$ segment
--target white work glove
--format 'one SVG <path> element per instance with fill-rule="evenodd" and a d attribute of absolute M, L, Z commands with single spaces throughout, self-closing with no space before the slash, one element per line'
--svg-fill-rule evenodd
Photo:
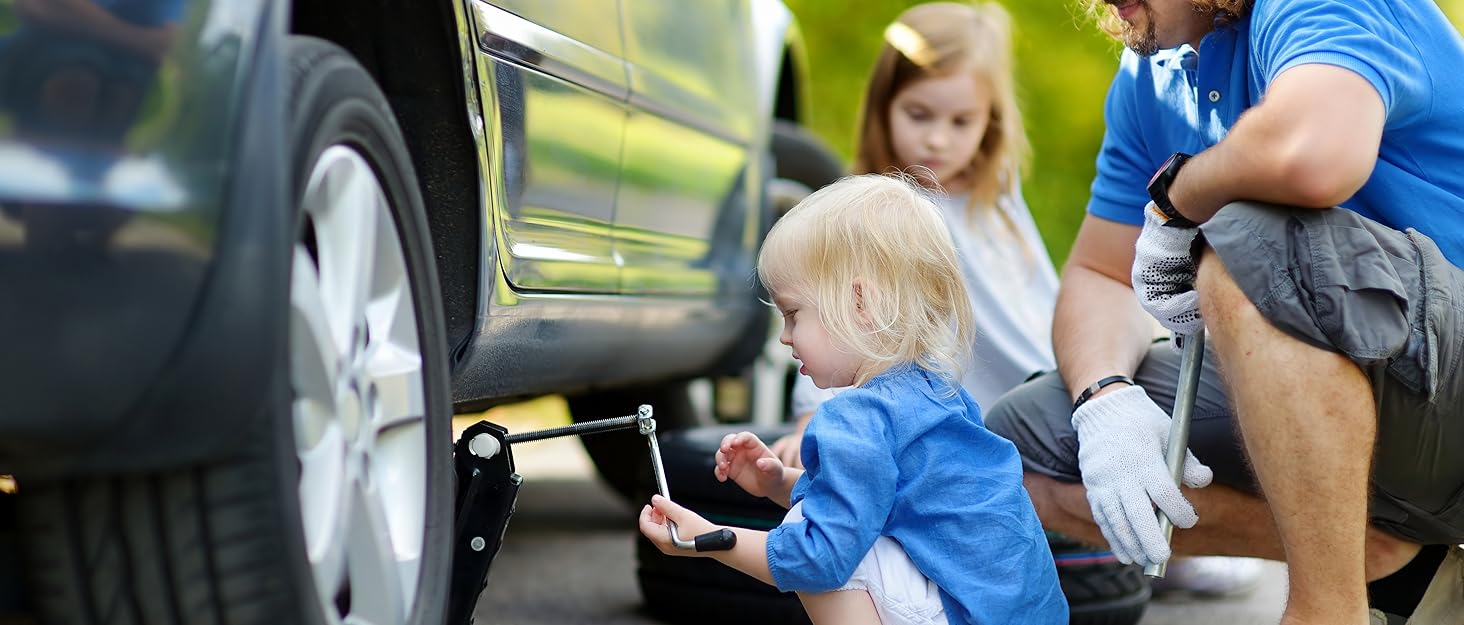
<path fill-rule="evenodd" d="M 1099 396 L 1081 405 L 1073 414 L 1072 421 L 1078 436 L 1078 462 L 1093 517 L 1117 558 L 1125 564 L 1149 565 L 1168 561 L 1171 551 L 1155 517 L 1154 505 L 1163 511 L 1176 527 L 1192 528 L 1198 520 L 1196 512 L 1173 481 L 1165 461 L 1171 419 L 1150 399 L 1141 387 L 1132 386 Z M 1213 478 L 1212 469 L 1202 465 L 1187 448 L 1182 481 L 1187 486 L 1197 488 L 1209 485 Z"/>
<path fill-rule="evenodd" d="M 1135 245 L 1135 260 L 1132 268 L 1131 283 L 1142 307 L 1166 328 L 1180 334 L 1193 334 L 1204 327 L 1199 310 L 1198 295 L 1194 288 L 1198 265 L 1191 248 L 1198 233 L 1198 227 L 1183 228 L 1164 226 L 1164 219 L 1151 202 L 1144 208 L 1145 219 L 1142 231 Z"/>

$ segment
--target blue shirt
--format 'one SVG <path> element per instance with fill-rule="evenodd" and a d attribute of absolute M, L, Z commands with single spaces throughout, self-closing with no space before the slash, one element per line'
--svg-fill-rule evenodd
<path fill-rule="evenodd" d="M 915 565 L 938 586 L 949 622 L 1050 625 L 1068 622 L 1068 608 L 1041 525 L 1022 483 L 1022 467 L 1015 445 L 984 428 L 978 406 L 963 389 L 952 396 L 945 382 L 922 368 L 901 365 L 822 404 L 808 425 L 801 447 L 805 472 L 792 489 L 791 503 L 802 502 L 803 521 L 782 524 L 768 534 L 767 554 L 773 580 L 781 591 L 827 592 L 844 585 L 880 535 L 898 540 Z"/>
<path fill-rule="evenodd" d="M 1326 64 L 1350 69 L 1370 82 L 1381 96 L 1386 114 L 1378 161 L 1366 184 L 1342 206 L 1396 229 L 1415 228 L 1433 239 L 1455 265 L 1464 265 L 1464 41 L 1432 0 L 1258 0 L 1249 16 L 1230 26 L 1217 28 L 1202 39 L 1198 55 L 1188 44 L 1144 58 L 1126 49 L 1105 103 L 1106 130 L 1087 212 L 1099 217 L 1133 225 L 1141 224 L 1147 181 L 1169 155 L 1177 151 L 1195 154 L 1221 141 L 1243 111 L 1259 101 L 1267 86 L 1284 70 L 1303 64 Z"/>

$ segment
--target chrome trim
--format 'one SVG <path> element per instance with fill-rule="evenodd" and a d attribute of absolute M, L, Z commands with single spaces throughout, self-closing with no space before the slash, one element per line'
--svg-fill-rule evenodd
<path fill-rule="evenodd" d="M 451 2 L 460 48 L 466 104 L 465 110 L 474 139 L 474 150 L 478 166 L 479 196 L 478 209 L 480 216 L 479 244 L 478 299 L 475 305 L 474 335 L 488 318 L 488 302 L 496 275 L 500 273 L 498 254 L 500 226 L 496 207 L 505 204 L 503 185 L 496 163 L 502 160 L 502 134 L 496 118 L 489 118 L 487 111 L 497 111 L 496 93 L 490 71 L 481 72 L 490 88 L 486 103 L 479 85 L 478 54 L 473 28 L 466 13 L 469 4 L 474 4 L 477 0 L 456 0 Z"/>
<path fill-rule="evenodd" d="M 480 49 L 495 57 L 531 68 L 623 101 L 629 94 L 627 71 L 623 60 L 524 19 L 512 13 L 487 4 L 482 0 L 469 0 L 472 4 L 474 33 Z"/>

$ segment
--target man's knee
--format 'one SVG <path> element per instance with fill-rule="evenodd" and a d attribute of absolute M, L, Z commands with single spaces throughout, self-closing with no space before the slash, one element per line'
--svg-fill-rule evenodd
<path fill-rule="evenodd" d="M 1025 439 L 1046 405 L 1052 403 L 1045 396 L 1052 393 L 1047 384 L 1042 384 L 1048 376 L 1056 377 L 1056 373 L 1047 373 L 1026 383 L 1020 385 L 1004 394 L 983 413 L 986 427 L 993 432 L 1009 440 Z"/>
<path fill-rule="evenodd" d="M 989 430 L 1013 442 L 1022 458 L 1024 470 L 1067 480 L 1077 480 L 1076 451 L 1076 435 L 1070 423 L 1071 408 L 1066 388 L 1056 372 L 1043 375 L 1013 389 L 1002 396 L 984 413 L 984 421 Z"/>
<path fill-rule="evenodd" d="M 1198 274 L 1195 287 L 1199 295 L 1200 312 L 1209 330 L 1223 334 L 1226 330 L 1251 324 L 1268 323 L 1251 300 L 1242 290 L 1225 266 L 1220 256 L 1207 245 L 1201 254 Z M 1222 336 L 1214 337 L 1223 340 Z"/>

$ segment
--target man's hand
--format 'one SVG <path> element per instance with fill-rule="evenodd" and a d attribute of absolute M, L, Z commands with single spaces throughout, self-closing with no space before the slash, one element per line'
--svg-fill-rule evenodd
<path fill-rule="evenodd" d="M 720 528 L 693 512 L 659 495 L 653 495 L 650 504 L 643 507 L 639 517 L 638 525 L 642 534 L 648 539 L 663 553 L 674 556 L 691 556 L 708 557 L 712 552 L 701 553 L 694 550 L 677 548 L 672 542 L 669 532 L 668 520 L 676 524 L 678 535 L 684 540 L 692 540 L 695 536 L 716 530 Z"/>
<path fill-rule="evenodd" d="M 793 432 L 781 437 L 770 446 L 771 450 L 787 468 L 802 469 L 801 456 L 801 442 L 805 431 L 812 416 L 811 412 L 798 418 L 797 426 Z"/>
<path fill-rule="evenodd" d="M 1148 565 L 1166 561 L 1171 556 L 1168 541 L 1160 530 L 1154 510 L 1156 504 L 1178 528 L 1191 528 L 1198 521 L 1197 514 L 1172 479 L 1165 461 L 1171 419 L 1150 399 L 1142 388 L 1134 386 L 1100 395 L 1085 403 L 1073 414 L 1072 422 L 1078 434 L 1078 462 L 1093 517 L 1116 556 L 1126 564 Z M 1184 485 L 1199 488 L 1210 484 L 1213 472 L 1186 450 L 1183 478 Z"/>
<path fill-rule="evenodd" d="M 1145 206 L 1145 222 L 1135 246 L 1135 259 L 1132 267 L 1131 283 L 1142 307 L 1165 327 L 1179 334 L 1193 334 L 1203 327 L 1195 284 L 1198 264 L 1192 252 L 1192 246 L 1198 233 L 1198 228 L 1178 228 L 1164 225 L 1164 219 L 1152 202 Z"/>
<path fill-rule="evenodd" d="M 757 436 L 749 432 L 741 432 L 724 437 L 715 456 L 716 463 L 714 473 L 717 480 L 724 482 L 731 479 L 752 496 L 773 497 L 784 495 L 784 464 Z"/>

